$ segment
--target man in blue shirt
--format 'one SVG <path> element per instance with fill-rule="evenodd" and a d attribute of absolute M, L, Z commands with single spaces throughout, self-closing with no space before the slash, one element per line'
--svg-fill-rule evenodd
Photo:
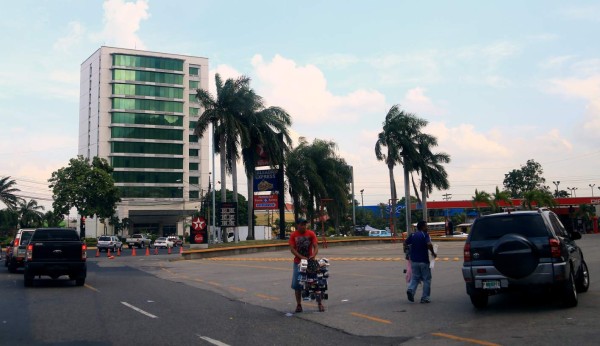
<path fill-rule="evenodd" d="M 437 255 L 434 252 L 430 237 L 427 232 L 427 221 L 419 221 L 417 224 L 417 231 L 410 235 L 405 242 L 405 247 L 409 246 L 409 255 L 411 262 L 412 276 L 407 291 L 407 296 L 409 301 L 414 302 L 414 296 L 417 288 L 420 282 L 423 281 L 423 293 L 420 303 L 430 303 L 431 277 L 432 279 L 428 251 L 429 249 L 435 259 Z"/>

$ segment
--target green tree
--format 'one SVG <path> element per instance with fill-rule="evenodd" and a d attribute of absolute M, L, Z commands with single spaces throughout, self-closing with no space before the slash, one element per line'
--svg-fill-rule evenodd
<path fill-rule="evenodd" d="M 485 204 L 491 207 L 492 205 L 491 196 L 488 192 L 484 191 L 479 191 L 475 188 L 475 194 L 476 195 L 472 196 L 472 200 L 473 206 L 477 209 L 478 215 L 479 216 L 481 216 L 481 212 L 480 207 L 481 204 Z"/>
<path fill-rule="evenodd" d="M 522 204 L 524 208 L 532 210 L 534 203 L 538 208 L 547 206 L 550 207 L 555 206 L 554 197 L 553 199 L 552 193 L 545 189 L 535 189 L 531 190 L 523 192 L 523 199 Z"/>
<path fill-rule="evenodd" d="M 89 159 L 84 159 L 82 155 L 69 161 L 69 165 L 54 172 L 49 180 L 49 186 L 53 192 L 53 208 L 55 213 L 63 214 L 67 214 L 71 208 L 75 208 L 80 216 L 90 217 L 95 215 L 101 219 L 106 219 L 115 214 L 116 209 L 116 205 L 120 200 L 118 188 L 114 184 L 114 180 L 111 175 L 112 168 L 105 159 L 95 157 L 90 164 Z"/>
<path fill-rule="evenodd" d="M 30 201 L 23 200 L 19 202 L 17 208 L 19 215 L 19 222 L 20 228 L 28 228 L 39 227 L 43 225 L 44 215 L 43 211 L 44 207 L 39 205 L 36 200 L 31 199 Z"/>
<path fill-rule="evenodd" d="M 513 170 L 506 174 L 503 183 L 505 190 L 509 191 L 511 198 L 523 198 L 526 191 L 532 191 L 538 189 L 549 189 L 544 186 L 545 182 L 545 178 L 542 178 L 543 170 L 540 164 L 531 159 L 523 166 L 517 170 Z"/>
<path fill-rule="evenodd" d="M 0 201 L 4 204 L 10 209 L 15 209 L 18 203 L 21 199 L 14 194 L 20 191 L 20 189 L 16 188 L 16 184 L 15 180 L 10 180 L 10 176 L 0 178 Z"/>
<path fill-rule="evenodd" d="M 5 236 L 9 235 L 14 236 L 18 227 L 19 215 L 16 209 L 5 208 L 5 209 L 0 210 L 0 235 Z"/>
<path fill-rule="evenodd" d="M 59 227 L 64 219 L 64 215 L 54 213 L 51 209 L 44 214 L 43 219 L 44 223 L 49 227 Z"/>
<path fill-rule="evenodd" d="M 232 174 L 235 194 L 237 194 L 237 172 L 236 163 L 239 156 L 240 133 L 247 131 L 243 124 L 243 117 L 258 109 L 257 103 L 261 100 L 249 86 L 250 79 L 244 76 L 234 79 L 227 79 L 224 84 L 220 76 L 216 73 L 215 78 L 217 93 L 216 98 L 204 89 L 197 89 L 196 98 L 205 109 L 199 118 L 194 133 L 201 138 L 205 133 L 209 125 L 213 124 L 213 146 L 215 153 L 218 153 L 220 158 L 222 191 L 221 196 L 221 202 L 226 202 L 226 175 L 228 169 Z M 224 234 L 223 242 L 227 242 L 227 238 Z"/>
<path fill-rule="evenodd" d="M 420 190 L 422 197 L 422 204 L 423 220 L 427 221 L 428 217 L 427 198 L 434 188 L 441 190 L 446 190 L 450 188 L 450 185 L 447 172 L 442 164 L 446 164 L 450 162 L 450 156 L 445 153 L 432 153 L 431 149 L 433 146 L 437 146 L 437 139 L 431 137 L 425 142 L 420 142 L 417 147 L 419 155 L 417 159 L 413 164 L 415 169 L 421 177 L 420 182 Z M 418 201 L 419 199 L 419 194 L 415 193 Z"/>
<path fill-rule="evenodd" d="M 505 191 L 500 191 L 498 187 L 497 185 L 496 188 L 495 193 L 490 196 L 492 198 L 491 201 L 492 212 L 497 212 L 501 210 L 500 206 L 500 202 L 503 202 L 508 204 L 512 206 L 513 205 L 509 192 Z"/>

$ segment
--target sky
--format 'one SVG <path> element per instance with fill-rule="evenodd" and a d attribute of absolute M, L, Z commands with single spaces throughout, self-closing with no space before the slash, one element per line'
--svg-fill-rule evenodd
<path fill-rule="evenodd" d="M 0 23 L 0 46 L 4 47 L 0 67 L 0 177 L 9 176 L 16 181 L 22 197 L 33 198 L 49 209 L 52 195 L 47 181 L 53 173 L 77 155 L 80 64 L 102 45 L 204 57 L 209 59 L 211 88 L 214 94 L 214 73 L 226 78 L 248 75 L 255 90 L 269 105 L 282 107 L 292 116 L 292 136 L 335 141 L 338 155 L 353 167 L 356 200 L 365 205 L 388 203 L 390 192 L 388 166 L 375 158 L 374 147 L 386 115 L 393 104 L 429 122 L 423 131 L 439 139 L 433 151 L 450 154 L 451 162 L 445 166 L 451 187 L 444 191 L 434 190 L 428 200 L 442 200 L 445 193 L 453 200 L 471 200 L 475 190 L 491 192 L 503 186 L 504 175 L 533 159 L 542 166 L 547 185 L 554 191 L 554 181 L 560 181 L 559 189 L 578 188 L 572 191 L 577 197 L 600 195 L 600 3 L 589 1 L 385 1 L 331 0 L 313 1 L 111 0 L 103 1 L 49 0 L 3 1 L 3 19 Z M 398 191 L 403 191 L 402 166 L 394 169 Z M 244 178 L 239 178 L 239 193 L 246 191 Z"/>

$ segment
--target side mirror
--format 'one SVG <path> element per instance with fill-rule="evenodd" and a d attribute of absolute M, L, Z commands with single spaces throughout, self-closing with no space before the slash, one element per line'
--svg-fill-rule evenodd
<path fill-rule="evenodd" d="M 582 238 L 582 236 L 580 232 L 576 231 L 572 231 L 570 235 L 572 240 L 578 240 Z"/>

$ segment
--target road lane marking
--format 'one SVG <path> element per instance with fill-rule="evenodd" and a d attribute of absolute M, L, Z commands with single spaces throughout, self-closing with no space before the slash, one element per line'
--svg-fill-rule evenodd
<path fill-rule="evenodd" d="M 450 339 L 458 341 L 462 341 L 475 344 L 487 346 L 501 346 L 498 344 L 481 340 L 474 339 L 461 337 L 449 334 L 443 333 L 432 333 L 432 335 Z"/>
<path fill-rule="evenodd" d="M 130 304 L 126 302 L 120 302 L 124 305 L 134 310 L 151 318 L 158 318 L 158 316 L 156 316 L 141 309 Z"/>
<path fill-rule="evenodd" d="M 354 316 L 367 319 L 373 321 L 388 324 L 392 324 L 392 322 L 388 320 L 383 319 L 372 316 L 362 314 L 354 312 L 349 313 Z"/>
<path fill-rule="evenodd" d="M 99 293 L 101 292 L 97 289 L 87 284 L 84 284 L 84 288 L 85 287 L 92 290 L 97 292 Z"/>
<path fill-rule="evenodd" d="M 229 286 L 229 289 L 240 292 L 244 292 L 248 291 L 246 289 L 233 286 Z"/>
<path fill-rule="evenodd" d="M 229 346 L 229 345 L 218 340 L 216 340 L 206 336 L 202 336 L 197 334 L 197 335 L 199 338 L 204 340 L 214 345 L 221 346 Z"/>
<path fill-rule="evenodd" d="M 280 298 L 272 296 L 261 294 L 255 294 L 257 297 L 269 300 L 280 300 Z"/>

